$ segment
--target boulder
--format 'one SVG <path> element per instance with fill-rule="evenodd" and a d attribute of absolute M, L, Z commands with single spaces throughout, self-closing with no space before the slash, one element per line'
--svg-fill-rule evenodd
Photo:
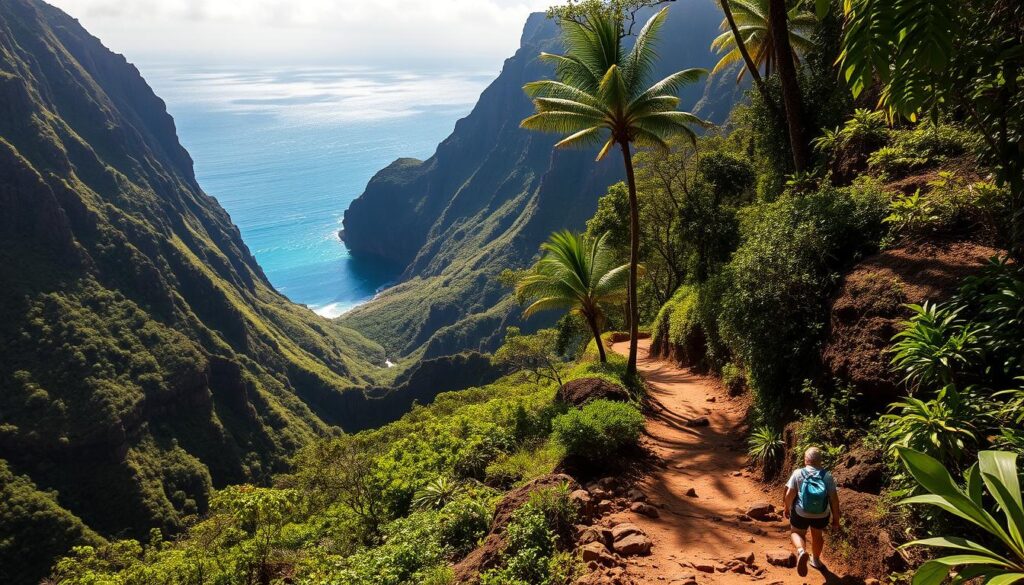
<path fill-rule="evenodd" d="M 611 541 L 610 535 L 606 535 L 604 531 L 600 527 L 592 526 L 578 528 L 577 544 L 584 545 L 595 542 L 607 546 Z"/>
<path fill-rule="evenodd" d="M 581 406 L 593 400 L 603 399 L 624 402 L 629 400 L 629 394 L 625 387 L 599 378 L 579 378 L 563 384 L 556 394 L 556 401 L 572 406 Z"/>
<path fill-rule="evenodd" d="M 698 497 L 696 490 L 692 487 L 689 487 L 685 493 L 685 496 L 694 498 Z"/>
<path fill-rule="evenodd" d="M 709 426 L 710 422 L 707 416 L 703 416 L 701 417 L 697 417 L 689 420 L 684 424 L 688 427 L 705 427 Z"/>
<path fill-rule="evenodd" d="M 646 535 L 642 534 L 632 534 L 616 540 L 613 544 L 613 550 L 623 556 L 632 556 L 645 555 L 649 554 L 652 546 L 652 542 Z"/>
<path fill-rule="evenodd" d="M 838 486 L 857 491 L 878 495 L 884 483 L 886 470 L 880 453 L 863 448 L 857 448 L 841 457 L 832 470 L 832 474 Z"/>
<path fill-rule="evenodd" d="M 755 556 L 754 552 L 744 553 L 746 554 L 735 555 L 732 559 L 743 563 L 747 565 L 752 565 L 755 560 Z"/>
<path fill-rule="evenodd" d="M 580 557 L 584 563 L 596 562 L 596 563 L 607 566 L 612 566 L 616 564 L 616 560 L 602 543 L 598 542 L 591 542 L 580 547 Z"/>
<path fill-rule="evenodd" d="M 570 502 L 574 505 L 582 518 L 590 518 L 594 513 L 596 509 L 595 504 L 589 493 L 586 490 L 580 489 L 570 493 L 569 498 Z"/>
<path fill-rule="evenodd" d="M 715 565 L 707 561 L 695 561 L 690 563 L 689 565 L 698 571 L 705 573 L 715 573 Z"/>
<path fill-rule="evenodd" d="M 640 490 L 634 488 L 629 490 L 627 494 L 628 499 L 633 502 L 640 502 L 648 500 L 646 494 Z"/>
<path fill-rule="evenodd" d="M 626 522 L 618 524 L 612 527 L 611 531 L 611 535 L 613 542 L 634 534 L 645 534 L 641 528 L 635 524 Z"/>

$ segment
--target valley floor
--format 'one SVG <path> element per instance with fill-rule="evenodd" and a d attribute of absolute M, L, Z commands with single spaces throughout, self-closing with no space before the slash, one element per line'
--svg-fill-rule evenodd
<path fill-rule="evenodd" d="M 627 574 L 639 583 L 683 585 L 687 583 L 746 584 L 758 582 L 777 584 L 863 583 L 862 579 L 843 577 L 837 559 L 826 549 L 823 558 L 835 572 L 820 573 L 811 568 L 808 577 L 800 578 L 794 569 L 770 565 L 766 558 L 773 553 L 787 554 L 791 549 L 787 520 L 750 521 L 744 514 L 754 505 L 768 503 L 781 507 L 782 487 L 762 485 L 745 467 L 745 404 L 729 397 L 718 384 L 666 361 L 647 357 L 650 340 L 641 340 L 638 369 L 648 383 L 650 406 L 643 445 L 660 459 L 660 465 L 641 478 L 637 486 L 661 512 L 656 519 L 625 510 L 608 518 L 614 523 L 633 522 L 649 535 L 654 544 L 650 556 L 628 558 Z M 752 555 L 753 564 L 743 563 L 742 573 L 722 569 L 732 560 Z M 613 345 L 615 352 L 627 354 L 628 341 Z M 707 426 L 687 426 L 703 416 L 708 420 Z M 686 495 L 692 487 L 697 497 Z M 758 568 L 764 571 L 760 576 L 753 575 Z"/>

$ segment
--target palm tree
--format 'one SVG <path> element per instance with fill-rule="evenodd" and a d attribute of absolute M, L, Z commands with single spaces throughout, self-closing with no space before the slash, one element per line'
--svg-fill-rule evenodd
<path fill-rule="evenodd" d="M 537 113 L 523 120 L 521 126 L 527 129 L 567 134 L 556 147 L 567 147 L 603 144 L 597 158 L 601 161 L 617 144 L 622 152 L 629 193 L 630 221 L 630 263 L 628 293 L 628 307 L 631 343 L 626 375 L 635 375 L 638 337 L 637 274 L 639 266 L 639 216 L 631 145 L 669 150 L 668 139 L 681 134 L 695 144 L 696 136 L 692 127 L 708 124 L 691 113 L 677 110 L 679 89 L 700 79 L 707 72 L 702 69 L 689 69 L 677 72 L 650 86 L 646 85 L 656 59 L 653 45 L 667 14 L 666 7 L 649 19 L 637 37 L 633 48 L 627 53 L 623 45 L 624 29 L 622 12 L 594 9 L 578 20 L 563 19 L 561 23 L 566 51 L 565 55 L 541 54 L 541 59 L 555 65 L 558 80 L 543 80 L 527 84 L 523 89 L 533 98 Z"/>
<path fill-rule="evenodd" d="M 541 247 L 545 253 L 534 269 L 517 283 L 516 293 L 519 298 L 533 301 L 523 312 L 527 317 L 539 311 L 560 308 L 570 308 L 584 318 L 592 332 L 599 352 L 601 362 L 606 362 L 607 358 L 601 337 L 605 316 L 601 304 L 623 298 L 629 265 L 614 266 L 613 254 L 606 242 L 608 232 L 594 240 L 564 230 L 553 234 Z"/>
<path fill-rule="evenodd" d="M 748 52 L 755 69 L 764 69 L 766 77 L 771 76 L 775 59 L 776 50 L 769 24 L 769 0 L 726 0 L 726 5 L 731 5 L 730 13 L 723 20 L 720 26 L 723 33 L 713 40 L 712 49 L 722 55 L 712 72 L 714 74 L 738 62 L 743 58 L 741 46 Z M 812 36 L 814 27 L 817 21 L 813 13 L 802 10 L 799 4 L 788 10 L 789 37 L 793 52 L 793 58 L 799 63 L 800 54 L 808 52 L 813 46 Z M 740 69 L 737 79 L 739 82 L 748 71 L 749 66 Z M 740 39 L 739 43 L 729 20 L 731 15 Z"/>

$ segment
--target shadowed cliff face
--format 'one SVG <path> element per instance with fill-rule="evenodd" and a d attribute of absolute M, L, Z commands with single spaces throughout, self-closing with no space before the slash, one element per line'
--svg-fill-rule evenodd
<path fill-rule="evenodd" d="M 503 269 L 527 267 L 550 231 L 563 228 L 581 229 L 609 185 L 623 178 L 622 161 L 617 151 L 600 163 L 594 163 L 595 151 L 553 151 L 559 137 L 520 130 L 518 123 L 532 112 L 532 105 L 521 89 L 525 83 L 552 75 L 551 69 L 538 60 L 540 51 L 559 52 L 557 25 L 538 13 L 528 19 L 519 51 L 505 63 L 500 75 L 482 94 L 476 106 L 428 160 L 400 159 L 377 174 L 345 213 L 345 241 L 353 255 L 384 258 L 405 266 L 402 283 L 340 319 L 397 354 L 433 357 L 467 349 L 492 350 L 501 339 L 504 327 L 519 322 L 518 312 L 496 277 Z M 713 2 L 704 0 L 673 5 L 661 36 L 657 79 L 681 68 L 713 66 L 715 60 L 709 49 L 721 16 Z M 717 79 L 707 86 L 687 87 L 682 96 L 684 108 L 699 111 L 704 117 L 720 122 L 736 99 L 738 89 Z M 527 324 L 533 327 L 551 322 L 542 316 Z"/>
<path fill-rule="evenodd" d="M 19 525 L 15 540 L 0 539 L 0 582 L 32 582 L 44 575 L 52 558 L 77 542 L 95 542 L 101 535 L 144 536 L 152 526 L 173 534 L 184 515 L 204 511 L 212 485 L 260 479 L 281 468 L 294 448 L 328 431 L 328 425 L 348 426 L 369 403 L 358 387 L 367 385 L 384 356 L 380 346 L 283 298 L 270 286 L 224 210 L 195 184 L 191 159 L 178 142 L 173 121 L 136 69 L 122 57 L 111 53 L 67 15 L 37 0 L 0 1 L 0 356 L 0 533 Z"/>

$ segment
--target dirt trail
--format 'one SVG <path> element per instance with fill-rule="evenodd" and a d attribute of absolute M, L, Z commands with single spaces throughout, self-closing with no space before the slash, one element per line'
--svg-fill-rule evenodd
<path fill-rule="evenodd" d="M 787 521 L 742 521 L 738 518 L 753 504 L 766 502 L 781 506 L 782 488 L 767 489 L 745 469 L 744 404 L 730 398 L 718 384 L 665 361 L 647 358 L 650 340 L 641 340 L 638 369 L 649 384 L 652 409 L 647 421 L 645 443 L 665 464 L 643 476 L 637 486 L 654 505 L 662 506 L 660 518 L 651 518 L 627 511 L 617 513 L 611 519 L 636 523 L 651 537 L 654 545 L 650 556 L 630 558 L 627 573 L 640 583 L 681 584 L 685 575 L 694 574 L 698 583 L 733 584 L 817 584 L 860 583 L 864 581 L 811 570 L 807 578 L 798 577 L 796 570 L 769 565 L 766 553 L 790 550 Z M 726 572 L 705 573 L 691 568 L 690 563 L 716 565 L 754 552 L 756 565 L 767 570 L 762 577 Z M 824 558 L 832 570 L 839 572 L 839 564 L 826 547 Z M 689 428 L 687 422 L 700 417 L 707 417 L 709 425 Z M 628 342 L 614 344 L 613 350 L 621 354 L 628 354 Z M 691 487 L 696 491 L 696 498 L 685 495 Z"/>

